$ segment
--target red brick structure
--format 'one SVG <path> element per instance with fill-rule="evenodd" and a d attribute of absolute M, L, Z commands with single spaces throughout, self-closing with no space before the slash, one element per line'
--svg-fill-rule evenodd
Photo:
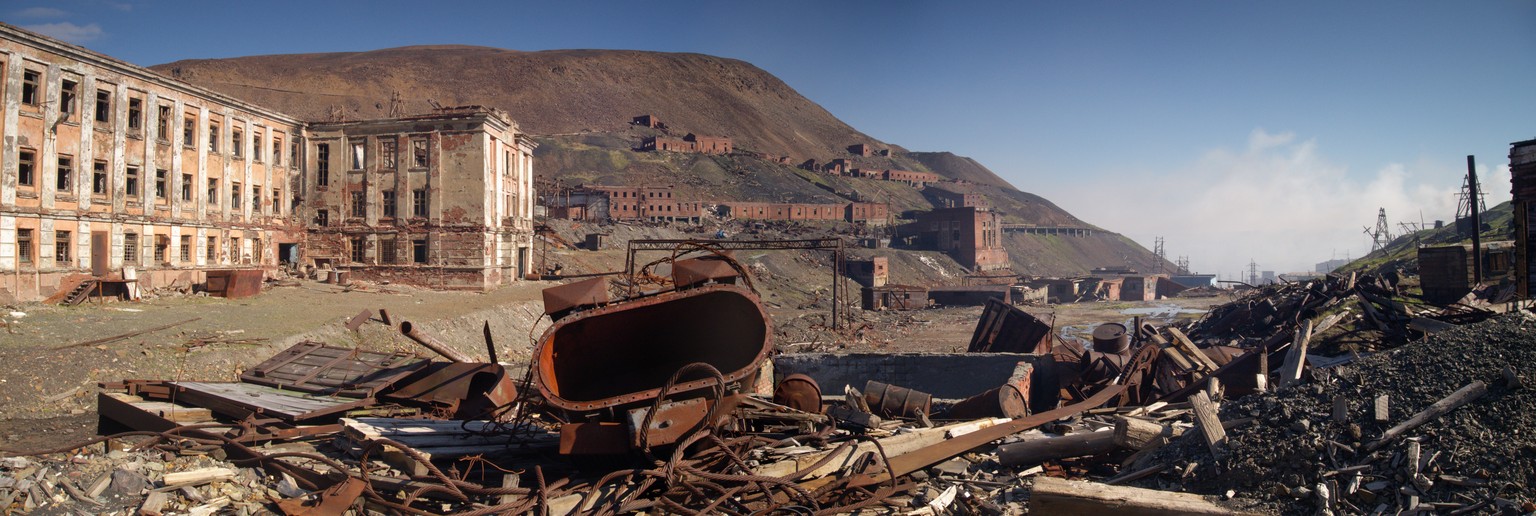
<path fill-rule="evenodd" d="M 641 126 L 660 129 L 664 129 L 666 125 L 653 115 L 646 114 L 633 117 L 631 124 Z"/>
<path fill-rule="evenodd" d="M 563 194 L 545 200 L 551 217 L 585 220 L 696 220 L 703 215 L 703 204 L 698 202 L 681 202 L 674 198 L 673 186 L 642 186 L 638 187 L 622 186 L 580 185 Z"/>
<path fill-rule="evenodd" d="M 874 150 L 870 145 L 861 143 L 848 146 L 847 149 L 849 153 L 863 157 L 867 157 L 872 155 Z"/>
<path fill-rule="evenodd" d="M 949 208 L 968 207 L 987 208 L 986 199 L 980 194 L 953 191 L 940 188 L 927 188 L 922 192 L 938 208 Z"/>
<path fill-rule="evenodd" d="M 902 182 L 912 186 L 924 186 L 925 184 L 939 181 L 940 177 L 934 173 L 889 169 L 879 169 L 852 168 L 846 169 L 846 175 L 852 177 Z"/>
<path fill-rule="evenodd" d="M 703 136 L 690 133 L 681 138 L 667 137 L 653 137 L 647 138 L 642 142 L 641 151 L 657 152 L 662 151 L 723 155 L 733 152 L 733 143 L 730 137 Z"/>
<path fill-rule="evenodd" d="M 888 218 L 889 207 L 882 203 L 814 204 L 794 203 L 726 202 L 721 204 L 723 215 L 732 218 L 746 220 L 822 221 L 841 221 L 874 224 L 883 224 Z"/>
<path fill-rule="evenodd" d="M 897 235 L 918 237 L 924 247 L 946 252 L 962 265 L 976 272 L 1010 268 L 1010 260 L 1001 243 L 1001 218 L 997 213 L 972 207 L 935 209 L 919 217 L 917 222 L 898 228 Z"/>

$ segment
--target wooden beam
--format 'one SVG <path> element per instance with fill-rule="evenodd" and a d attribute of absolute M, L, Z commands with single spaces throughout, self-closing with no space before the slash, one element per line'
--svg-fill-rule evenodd
<path fill-rule="evenodd" d="M 1038 477 L 1034 482 L 1029 504 L 1030 514 L 1073 515 L 1156 515 L 1175 514 L 1198 515 L 1229 515 L 1238 513 L 1209 501 L 1199 495 L 1120 486 L 1113 486 L 1099 483 L 1068 480 L 1051 477 Z"/>
<path fill-rule="evenodd" d="M 1008 466 L 1020 466 L 1067 458 L 1097 455 L 1110 452 L 1120 448 L 1116 443 L 1115 432 L 1110 431 L 1076 433 L 1060 437 L 1039 438 L 998 446 L 997 451 L 999 463 Z"/>
<path fill-rule="evenodd" d="M 1165 328 L 1173 338 L 1173 344 L 1189 358 L 1201 367 L 1204 371 L 1209 372 L 1215 371 L 1219 367 L 1197 347 L 1183 332 L 1176 328 L 1170 327 Z"/>
<path fill-rule="evenodd" d="M 1295 334 L 1295 338 L 1278 373 L 1277 390 L 1282 389 L 1299 382 L 1305 363 L 1306 354 L 1313 331 L 1313 325 L 1311 321 L 1307 321 Z"/>
<path fill-rule="evenodd" d="M 1487 385 L 1481 381 L 1474 381 L 1416 414 L 1408 420 L 1393 427 L 1384 432 L 1381 438 L 1365 447 L 1365 451 L 1369 452 L 1374 451 L 1401 436 L 1405 433 L 1425 423 L 1433 420 L 1459 407 L 1477 399 L 1487 393 Z"/>
<path fill-rule="evenodd" d="M 1218 459 L 1226 457 L 1226 437 L 1225 430 L 1217 414 L 1217 408 L 1204 391 L 1197 391 L 1190 399 L 1197 425 L 1212 454 Z"/>

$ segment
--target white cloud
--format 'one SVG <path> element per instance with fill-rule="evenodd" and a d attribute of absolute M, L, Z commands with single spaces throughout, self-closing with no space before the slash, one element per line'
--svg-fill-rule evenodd
<path fill-rule="evenodd" d="M 22 26 L 23 28 L 62 40 L 70 43 L 81 44 L 96 40 L 106 34 L 97 23 L 91 23 L 84 25 L 77 25 L 71 22 L 60 22 Z"/>
<path fill-rule="evenodd" d="M 17 18 L 28 19 L 46 19 L 61 18 L 67 16 L 69 13 L 61 9 L 49 7 L 31 7 L 16 11 L 12 14 Z"/>
<path fill-rule="evenodd" d="M 1246 150 L 1216 149 L 1207 152 L 1192 164 L 1160 177 L 1146 177 L 1146 184 L 1097 185 L 1103 191 L 1136 191 L 1131 201 L 1096 204 L 1089 210 L 1072 210 L 1096 225 L 1124 233 L 1146 246 L 1157 236 L 1165 237 L 1168 257 L 1189 256 L 1193 270 L 1221 274 L 1223 278 L 1245 271 L 1251 258 L 1261 269 L 1282 272 L 1310 271 L 1315 263 L 1338 257 L 1358 257 L 1369 250 L 1369 239 L 1363 233 L 1364 226 L 1374 226 L 1378 208 L 1385 208 L 1393 233 L 1399 230 L 1398 222 L 1419 222 L 1420 212 L 1427 221 L 1453 218 L 1462 171 L 1452 166 L 1387 164 L 1369 174 L 1354 173 L 1320 154 L 1315 140 L 1300 140 L 1292 133 L 1270 133 L 1258 128 L 1249 135 Z M 1484 185 L 1508 184 L 1507 166 L 1481 179 Z M 1502 201 L 1495 194 L 1499 189 L 1490 186 L 1489 205 Z"/>

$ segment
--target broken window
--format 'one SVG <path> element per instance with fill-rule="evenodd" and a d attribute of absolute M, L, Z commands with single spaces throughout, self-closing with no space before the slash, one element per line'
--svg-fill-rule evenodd
<path fill-rule="evenodd" d="M 135 233 L 129 232 L 124 234 L 123 253 L 123 259 L 126 264 L 133 264 L 137 263 L 139 254 L 138 250 L 139 240 L 139 235 Z"/>
<path fill-rule="evenodd" d="M 360 191 L 350 192 L 351 202 L 351 217 L 361 218 L 366 216 L 366 201 L 364 192 Z"/>
<path fill-rule="evenodd" d="M 419 168 L 425 168 L 429 166 L 430 161 L 430 157 L 428 144 L 428 140 L 424 138 L 416 138 L 411 141 L 412 145 L 413 159 L 413 166 Z"/>
<path fill-rule="evenodd" d="M 55 240 L 55 261 L 59 264 L 67 264 L 70 260 L 70 243 L 71 233 L 68 231 L 56 231 Z"/>
<path fill-rule="evenodd" d="M 162 201 L 166 199 L 168 195 L 167 189 L 168 187 L 168 170 L 164 169 L 156 169 L 155 186 L 155 197 Z"/>
<path fill-rule="evenodd" d="M 316 172 L 317 184 L 321 186 L 326 186 L 329 182 L 329 144 L 317 144 L 316 149 L 316 155 L 317 163 Z"/>
<path fill-rule="evenodd" d="M 79 84 L 75 81 L 64 78 L 61 82 L 61 92 L 60 105 L 61 119 L 65 120 L 69 120 L 79 107 L 77 105 L 79 92 L 78 91 Z"/>
<path fill-rule="evenodd" d="M 107 90 L 98 90 L 96 93 L 94 117 L 95 121 L 105 123 L 110 122 L 112 92 Z"/>
<path fill-rule="evenodd" d="M 282 198 L 281 189 L 274 188 L 272 191 L 271 204 L 271 212 L 275 215 L 282 215 Z"/>
<path fill-rule="evenodd" d="M 416 189 L 412 191 L 413 201 L 413 216 L 424 218 L 428 216 L 427 193 L 425 189 Z"/>
<path fill-rule="evenodd" d="M 208 153 L 215 153 L 219 152 L 219 125 L 215 122 L 210 122 L 208 129 Z"/>
<path fill-rule="evenodd" d="M 39 91 L 41 72 L 34 70 L 24 69 L 21 102 L 26 105 L 33 106 L 39 105 L 40 98 Z"/>
<path fill-rule="evenodd" d="M 142 119 L 143 103 L 141 99 L 134 98 L 130 98 L 129 103 L 127 124 L 130 131 L 136 134 L 140 133 L 142 129 Z"/>
<path fill-rule="evenodd" d="M 169 246 L 169 237 L 165 235 L 155 235 L 155 240 L 154 255 L 157 261 L 161 263 L 169 262 L 168 254 Z"/>
<path fill-rule="evenodd" d="M 179 257 L 181 262 L 185 263 L 189 263 L 192 261 L 191 252 L 192 243 L 191 239 L 192 237 L 188 235 L 182 235 L 180 239 Z"/>
<path fill-rule="evenodd" d="M 264 134 L 259 131 L 253 134 L 252 149 L 252 159 L 258 162 L 262 160 L 262 146 Z"/>
<path fill-rule="evenodd" d="M 217 205 L 217 201 L 219 197 L 218 183 L 218 179 L 214 178 L 209 178 L 207 181 L 207 193 L 206 202 L 211 205 Z"/>
<path fill-rule="evenodd" d="M 207 263 L 217 263 L 217 236 L 206 236 L 205 253 L 205 258 Z"/>
<path fill-rule="evenodd" d="M 231 209 L 240 209 L 243 192 L 241 183 L 236 182 L 232 182 L 231 193 Z"/>
<path fill-rule="evenodd" d="M 182 174 L 181 189 L 180 195 L 182 201 L 189 202 L 193 200 L 191 192 L 193 187 L 193 174 Z"/>
<path fill-rule="evenodd" d="M 318 226 L 324 227 L 329 225 L 329 221 L 328 210 L 321 209 L 316 211 L 316 217 L 315 221 Z"/>
<path fill-rule="evenodd" d="M 34 151 L 29 149 L 23 149 L 19 151 L 18 168 L 18 184 L 21 186 L 34 186 L 35 155 Z"/>
<path fill-rule="evenodd" d="M 418 239 L 412 241 L 412 252 L 413 262 L 419 264 L 423 264 L 427 263 L 428 251 L 428 241 L 425 239 Z"/>
<path fill-rule="evenodd" d="M 73 158 L 69 156 L 61 156 L 57 159 L 56 190 L 59 192 L 73 192 L 72 173 Z"/>
<path fill-rule="evenodd" d="M 251 189 L 252 201 L 252 211 L 259 214 L 262 210 L 261 196 L 261 190 L 260 185 L 253 185 Z"/>
<path fill-rule="evenodd" d="M 380 166 L 385 169 L 392 170 L 397 167 L 398 141 L 393 138 L 380 139 Z"/>
<path fill-rule="evenodd" d="M 282 145 L 282 139 L 274 133 L 271 153 L 273 165 L 281 165 L 282 161 L 281 155 Z"/>
<path fill-rule="evenodd" d="M 157 132 L 156 136 L 159 141 L 164 142 L 169 142 L 169 120 L 171 116 L 171 106 L 157 106 Z"/>
<path fill-rule="evenodd" d="M 365 146 L 363 140 L 355 140 L 350 142 L 350 156 L 351 170 L 361 170 L 364 168 L 365 156 Z"/>
<path fill-rule="evenodd" d="M 33 263 L 33 234 L 31 229 L 17 229 L 17 252 L 18 260 L 22 263 Z"/>
<path fill-rule="evenodd" d="M 107 184 L 107 178 L 106 161 L 98 160 L 93 163 L 92 184 L 92 191 L 93 195 L 105 195 L 108 193 Z"/>
<path fill-rule="evenodd" d="M 396 209 L 397 205 L 396 192 L 393 190 L 385 190 L 381 192 L 382 198 L 382 216 L 388 218 L 392 218 L 396 217 Z"/>
<path fill-rule="evenodd" d="M 366 254 L 365 239 L 360 236 L 350 238 L 350 258 L 353 263 L 364 263 L 366 259 Z"/>
<path fill-rule="evenodd" d="M 243 157 L 243 131 L 238 128 L 232 128 L 231 135 L 231 152 L 234 158 L 239 159 Z"/>
<path fill-rule="evenodd" d="M 396 242 L 394 236 L 380 236 L 379 243 L 379 255 L 378 262 L 382 264 L 394 264 L 396 261 Z"/>
<path fill-rule="evenodd" d="M 139 196 L 139 167 L 135 166 L 128 166 L 126 169 L 125 185 L 126 195 L 132 198 Z"/>
<path fill-rule="evenodd" d="M 183 131 L 183 145 L 188 148 L 192 148 L 195 147 L 196 137 L 195 132 L 197 123 L 196 116 L 189 115 L 184 118 Z"/>

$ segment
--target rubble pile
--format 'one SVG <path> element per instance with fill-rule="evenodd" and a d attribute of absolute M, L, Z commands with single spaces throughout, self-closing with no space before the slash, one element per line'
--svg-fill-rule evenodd
<path fill-rule="evenodd" d="M 264 513 L 267 500 L 307 494 L 290 477 L 271 477 L 256 469 L 242 468 L 220 458 L 224 453 L 216 446 L 200 446 L 141 437 L 110 440 L 69 453 L 40 458 L 8 457 L 0 460 L 0 506 L 36 514 L 184 514 L 197 515 L 230 514 L 247 515 Z M 133 441 L 160 446 L 137 447 Z"/>
<path fill-rule="evenodd" d="M 1221 408 L 1221 419 L 1236 425 L 1226 433 L 1229 456 L 1216 460 L 1204 442 L 1190 434 L 1158 453 L 1155 461 L 1169 465 L 1164 474 L 1143 485 L 1184 488 L 1217 495 L 1231 490 L 1267 500 L 1286 513 L 1312 513 L 1320 510 L 1351 513 L 1427 510 L 1452 512 L 1532 511 L 1531 494 L 1536 486 L 1536 394 L 1524 369 L 1536 361 L 1536 321 L 1524 313 L 1442 331 L 1431 337 L 1345 365 L 1313 369 L 1310 378 L 1288 389 L 1233 400 Z M 1421 425 L 1388 438 L 1387 432 L 1452 395 L 1466 395 L 1465 405 L 1431 418 Z"/>

